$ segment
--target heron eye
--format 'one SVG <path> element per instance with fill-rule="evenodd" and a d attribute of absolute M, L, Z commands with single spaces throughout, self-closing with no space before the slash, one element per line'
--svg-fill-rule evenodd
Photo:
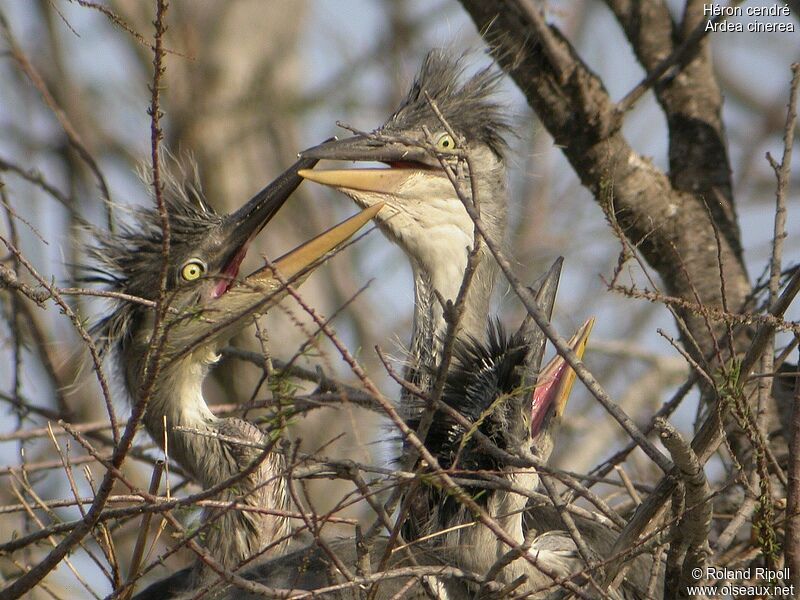
<path fill-rule="evenodd" d="M 191 259 L 182 266 L 181 271 L 181 275 L 184 280 L 189 281 L 193 281 L 198 279 L 204 273 L 206 268 L 204 263 L 198 259 Z"/>
<path fill-rule="evenodd" d="M 454 142 L 453 137 L 446 133 L 441 135 L 436 142 L 437 149 L 447 151 L 454 150 L 456 147 L 455 140 Z"/>

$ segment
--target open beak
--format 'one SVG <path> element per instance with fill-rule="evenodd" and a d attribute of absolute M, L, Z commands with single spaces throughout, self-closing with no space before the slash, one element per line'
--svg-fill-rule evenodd
<path fill-rule="evenodd" d="M 214 282 L 209 296 L 211 301 L 204 306 L 200 315 L 193 309 L 187 310 L 186 319 L 180 321 L 182 326 L 173 328 L 170 340 L 176 361 L 198 345 L 228 337 L 242 327 L 248 318 L 266 312 L 286 295 L 286 284 L 299 285 L 318 266 L 381 210 L 382 202 L 370 207 L 299 246 L 272 263 L 243 278 L 238 276 L 239 267 L 252 240 L 274 216 L 302 181 L 299 171 L 315 166 L 317 159 L 303 158 L 296 163 L 239 209 L 226 217 L 222 224 L 222 234 L 225 240 L 225 255 L 219 277 Z"/>
<path fill-rule="evenodd" d="M 227 291 L 204 309 L 200 316 L 193 312 L 188 312 L 186 326 L 174 329 L 170 341 L 175 351 L 172 360 L 177 360 L 186 355 L 199 345 L 228 337 L 240 329 L 249 318 L 262 314 L 281 300 L 287 293 L 287 284 L 299 286 L 313 270 L 321 264 L 375 215 L 382 207 L 382 203 L 362 211 L 294 249 L 276 260 L 270 265 L 261 268 L 244 278 L 228 283 Z"/>
<path fill-rule="evenodd" d="M 310 158 L 302 158 L 296 162 L 283 173 L 240 208 L 226 217 L 223 226 L 223 234 L 226 240 L 226 245 L 234 252 L 245 250 L 247 245 L 277 213 L 303 180 L 299 171 L 313 168 L 318 160 Z"/>
<path fill-rule="evenodd" d="M 554 418 L 561 418 L 565 409 L 576 377 L 575 373 L 562 356 L 558 355 L 547 364 L 539 375 L 537 384 L 533 392 L 531 411 L 531 435 L 535 436 L 541 429 L 549 412 Z M 580 360 L 583 357 L 594 322 L 594 318 L 590 318 L 573 336 L 568 343 L 570 347 Z"/>
<path fill-rule="evenodd" d="M 211 293 L 212 298 L 217 299 L 226 294 L 233 285 L 251 242 L 256 236 L 277 213 L 304 179 L 297 173 L 301 170 L 313 168 L 317 160 L 305 158 L 297 161 L 277 178 L 258 193 L 239 209 L 225 217 L 222 223 L 221 234 L 224 241 L 221 250 L 223 263 L 219 273 L 219 277 Z"/>
<path fill-rule="evenodd" d="M 530 315 L 527 313 L 516 335 L 524 335 L 528 348 L 523 375 L 523 384 L 527 387 L 535 387 L 537 382 L 545 352 L 547 339 L 544 333 L 536 324 Z M 551 321 L 563 265 L 564 257 L 558 257 L 542 279 L 536 294 L 536 302 L 550 321 Z"/>
<path fill-rule="evenodd" d="M 343 140 L 331 140 L 300 153 L 301 157 L 309 159 L 366 162 L 381 162 L 386 164 L 388 168 L 362 168 L 316 171 L 309 168 L 303 169 L 298 172 L 301 177 L 320 184 L 340 190 L 394 196 L 399 196 L 404 188 L 416 177 L 424 177 L 439 176 L 446 179 L 444 173 L 437 168 L 430 166 L 430 156 L 421 148 L 398 142 L 357 135 Z"/>
<path fill-rule="evenodd" d="M 334 251 L 351 237 L 382 209 L 383 203 L 378 203 L 351 217 L 301 245 L 274 261 L 271 266 L 266 266 L 247 276 L 239 287 L 243 289 L 260 290 L 270 290 L 282 287 L 281 280 L 298 284 L 304 280 L 306 276 L 329 257 Z"/>
<path fill-rule="evenodd" d="M 301 169 L 298 173 L 301 177 L 319 184 L 341 190 L 349 190 L 391 195 L 398 195 L 404 183 L 420 169 L 410 168 L 369 168 L 361 169 L 322 170 Z"/>
<path fill-rule="evenodd" d="M 382 162 L 390 165 L 394 163 L 424 163 L 428 158 L 426 151 L 422 148 L 399 142 L 379 139 L 374 136 L 356 135 L 340 140 L 335 138 L 301 152 L 299 156 L 303 159 L 353 161 L 363 162 L 367 161 L 376 162 Z"/>

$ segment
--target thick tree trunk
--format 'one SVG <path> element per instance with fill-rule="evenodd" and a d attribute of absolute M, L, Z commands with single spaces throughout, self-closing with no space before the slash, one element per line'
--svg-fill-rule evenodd
<path fill-rule="evenodd" d="M 527 9 L 527 1 L 460 0 L 503 67 L 516 82 L 585 185 L 610 218 L 618 222 L 631 244 L 636 247 L 664 281 L 664 292 L 685 302 L 677 308 L 678 317 L 687 323 L 681 334 L 687 351 L 702 364 L 716 352 L 715 340 L 725 335 L 725 324 L 715 319 L 712 334 L 701 311 L 691 309 L 696 306 L 738 312 L 744 310 L 751 287 L 743 260 L 721 115 L 721 97 L 713 76 L 707 41 L 701 41 L 678 75 L 656 85 L 655 93 L 667 117 L 670 134 L 670 174 L 663 173 L 633 149 L 620 131 L 623 117 L 599 80 L 555 27 L 544 24 L 544 16 Z M 683 37 L 662 2 L 634 3 L 609 1 L 647 72 L 672 53 Z M 697 19 L 686 18 L 683 31 L 690 31 Z"/>

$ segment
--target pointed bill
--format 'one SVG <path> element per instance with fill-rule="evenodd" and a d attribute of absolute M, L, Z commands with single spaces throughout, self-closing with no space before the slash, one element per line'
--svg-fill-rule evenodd
<path fill-rule="evenodd" d="M 226 246 L 234 252 L 246 247 L 248 242 L 254 238 L 275 215 L 286 202 L 302 181 L 299 171 L 312 169 L 316 163 L 316 159 L 308 159 L 304 158 L 297 161 L 240 208 L 226 217 L 223 226 L 223 232 L 226 238 Z"/>
<path fill-rule="evenodd" d="M 298 171 L 298 175 L 310 181 L 333 188 L 385 194 L 397 194 L 401 189 L 404 183 L 420 169 L 413 168 L 371 168 L 367 169 L 353 169 L 321 170 L 303 169 Z"/>
<path fill-rule="evenodd" d="M 287 294 L 285 281 L 297 287 L 323 262 L 338 248 L 374 217 L 383 205 L 378 204 L 362 211 L 296 248 L 275 261 L 273 267 L 265 266 L 245 278 L 236 280 L 232 285 L 226 281 L 226 286 L 230 285 L 229 290 L 213 302 L 199 317 L 195 311 L 188 315 L 194 327 L 174 328 L 170 341 L 176 350 L 172 360 L 179 360 L 199 344 L 228 336 L 250 318 L 265 312 Z M 273 268 L 280 274 L 278 278 Z"/>
<path fill-rule="evenodd" d="M 536 435 L 541 427 L 547 414 L 552 406 L 553 416 L 559 418 L 563 415 L 575 380 L 576 374 L 561 355 L 558 355 L 546 365 L 539 376 L 537 385 L 533 392 L 533 398 L 531 412 L 531 435 Z M 573 336 L 567 343 L 580 360 L 583 357 L 594 322 L 594 318 L 590 318 Z"/>
<path fill-rule="evenodd" d="M 530 314 L 527 314 L 519 329 L 519 333 L 524 335 L 529 347 L 525 360 L 524 385 L 532 387 L 536 385 L 545 351 L 547 339 L 544 333 L 533 320 Z M 563 265 L 564 257 L 559 257 L 554 262 L 544 277 L 535 297 L 537 303 L 544 313 L 548 320 L 551 320 Z"/>
<path fill-rule="evenodd" d="M 274 261 L 273 265 L 283 279 L 293 281 L 306 276 L 317 266 L 327 258 L 329 254 L 345 242 L 379 212 L 384 204 L 380 203 L 366 209 L 310 240 Z M 245 278 L 246 284 L 257 288 L 262 287 L 273 288 L 281 286 L 272 267 L 266 266 Z"/>
<path fill-rule="evenodd" d="M 321 144 L 303 151 L 298 155 L 305 159 L 328 160 L 368 161 L 391 163 L 404 162 L 419 162 L 426 163 L 429 159 L 427 151 L 421 147 L 372 135 L 356 135 L 348 138 L 328 140 Z"/>

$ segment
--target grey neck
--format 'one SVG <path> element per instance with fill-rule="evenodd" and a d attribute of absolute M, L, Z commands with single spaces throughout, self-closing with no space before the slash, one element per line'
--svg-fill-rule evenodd
<path fill-rule="evenodd" d="M 406 246 L 406 254 L 410 257 L 415 287 L 415 306 L 409 370 L 418 372 L 438 367 L 441 357 L 442 345 L 447 329 L 441 304 L 434 291 L 438 291 L 445 301 L 449 300 L 455 303 L 466 272 L 469 249 L 455 247 L 445 239 L 433 240 L 429 245 L 436 250 L 427 252 L 412 251 Z M 489 249 L 484 242 L 478 256 L 478 263 L 473 275 L 456 335 L 462 339 L 470 336 L 480 341 L 485 341 L 492 293 L 499 269 Z M 507 220 L 507 197 L 504 163 L 492 154 L 489 162 L 495 166 L 476 172 L 477 191 L 481 209 L 481 218 L 486 231 L 494 242 L 500 244 L 504 243 Z M 469 239 L 473 233 L 470 221 Z"/>
<path fill-rule="evenodd" d="M 434 269 L 425 269 L 412 261 L 415 295 L 415 305 L 408 371 L 411 381 L 423 389 L 428 389 L 431 384 L 430 369 L 438 367 L 442 353 L 442 345 L 448 329 L 442 305 L 435 291 L 439 291 L 443 299 L 455 303 L 463 280 L 466 267 L 466 254 L 464 265 L 457 269 L 450 265 L 443 265 Z M 497 270 L 494 261 L 485 248 L 481 253 L 480 260 L 472 279 L 456 334 L 460 338 L 473 337 L 479 340 L 485 340 L 492 292 Z"/>
<path fill-rule="evenodd" d="M 199 350 L 175 364 L 165 367 L 149 402 L 144 418 L 145 427 L 166 453 L 206 489 L 222 483 L 245 470 L 261 455 L 268 440 L 256 426 L 244 420 L 235 418 L 219 419 L 210 411 L 202 393 L 202 383 L 216 358 L 215 352 Z M 207 527 L 203 543 L 226 568 L 235 567 L 243 560 L 263 552 L 265 558 L 278 554 L 288 542 L 289 525 L 287 517 L 279 514 L 220 508 L 205 508 L 201 520 Z M 213 499 L 218 501 L 233 502 L 247 507 L 284 513 L 288 510 L 289 501 L 284 479 L 284 458 L 279 452 L 270 452 L 254 471 L 235 484 L 217 494 Z M 241 440 L 249 445 L 221 440 L 216 436 Z M 131 377 L 134 373 L 128 373 L 129 392 L 135 390 Z"/>
<path fill-rule="evenodd" d="M 487 573 L 511 548 L 500 540 L 496 534 L 485 525 L 475 519 L 469 511 L 461 506 L 450 523 L 444 523 L 442 529 L 449 532 L 446 536 L 445 542 L 446 548 L 455 548 L 457 554 L 454 558 L 460 568 L 477 573 Z M 527 499 L 522 495 L 506 491 L 496 491 L 489 496 L 485 510 L 502 529 L 518 544 L 524 543 L 523 524 L 523 513 Z M 504 570 L 499 580 L 510 582 L 520 575 L 516 567 L 524 565 L 524 561 L 515 562 Z M 464 527 L 468 522 L 473 524 Z"/>

